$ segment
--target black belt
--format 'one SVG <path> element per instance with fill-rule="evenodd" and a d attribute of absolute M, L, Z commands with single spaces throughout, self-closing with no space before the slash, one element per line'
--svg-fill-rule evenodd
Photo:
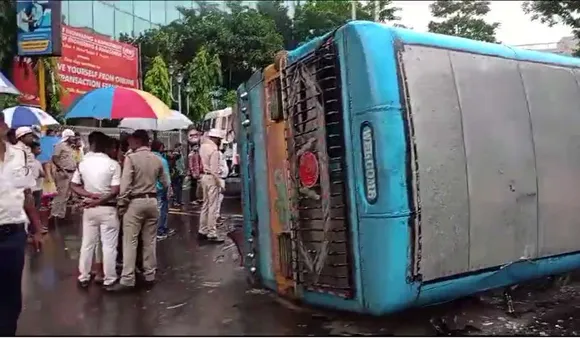
<path fill-rule="evenodd" d="M 100 206 L 113 207 L 117 207 L 117 203 L 113 201 L 109 202 L 108 202 L 98 205 Z"/>
<path fill-rule="evenodd" d="M 155 193 L 143 193 L 141 194 L 135 194 L 130 196 L 131 201 L 132 200 L 134 199 L 147 198 L 156 198 L 157 196 L 157 194 Z"/>
<path fill-rule="evenodd" d="M 7 237 L 18 232 L 23 231 L 24 231 L 24 223 L 12 223 L 8 224 L 1 224 L 0 227 L 0 239 L 3 237 Z"/>

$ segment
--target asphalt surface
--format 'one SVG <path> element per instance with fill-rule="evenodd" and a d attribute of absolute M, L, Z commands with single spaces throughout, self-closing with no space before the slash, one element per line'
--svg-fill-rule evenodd
<path fill-rule="evenodd" d="M 179 211 L 173 210 L 168 226 L 177 230 L 175 235 L 158 243 L 158 283 L 150 290 L 141 289 L 129 294 L 108 294 L 94 284 L 87 290 L 81 290 L 76 287 L 77 267 L 81 228 L 79 217 L 72 217 L 70 223 L 58 226 L 46 237 L 43 252 L 28 254 L 23 279 L 24 308 L 19 323 L 18 335 L 316 335 L 359 336 L 392 335 L 577 335 L 580 331 L 580 279 L 573 275 L 569 279 L 548 278 L 522 285 L 513 291 L 515 314 L 507 315 L 501 289 L 446 304 L 420 309 L 413 309 L 393 316 L 374 318 L 310 308 L 282 300 L 264 290 L 252 288 L 246 281 L 246 272 L 240 268 L 236 250 L 230 241 L 220 245 L 199 244 L 196 238 L 198 208 Z M 240 200 L 225 199 L 223 213 L 227 227 L 241 224 Z"/>

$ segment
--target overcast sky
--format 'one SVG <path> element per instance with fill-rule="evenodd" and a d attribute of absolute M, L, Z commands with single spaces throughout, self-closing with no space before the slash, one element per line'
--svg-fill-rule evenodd
<path fill-rule="evenodd" d="M 561 25 L 550 27 L 539 22 L 532 22 L 529 17 L 522 11 L 521 7 L 522 1 L 492 1 L 491 6 L 491 11 L 486 18 L 489 22 L 500 22 L 501 24 L 497 36 L 498 40 L 506 44 L 515 45 L 537 43 L 546 43 L 559 41 L 562 37 L 571 35 L 571 29 Z M 401 23 L 420 31 L 426 31 L 428 23 L 431 19 L 429 8 L 430 1 L 393 1 L 396 7 L 402 8 L 400 15 L 402 18 Z"/>

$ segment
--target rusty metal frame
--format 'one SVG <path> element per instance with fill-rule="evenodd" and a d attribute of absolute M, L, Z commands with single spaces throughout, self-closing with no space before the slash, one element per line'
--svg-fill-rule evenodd
<path fill-rule="evenodd" d="M 331 182 L 331 169 L 329 165 L 329 137 L 335 137 L 340 145 L 332 148 L 341 148 L 344 152 L 344 137 L 339 134 L 344 132 L 343 128 L 338 134 L 329 135 L 327 127 L 345 128 L 340 122 L 328 122 L 327 118 L 333 114 L 333 118 L 339 117 L 338 121 L 342 121 L 342 107 L 340 103 L 340 72 L 334 49 L 334 43 L 330 38 L 316 50 L 291 65 L 283 65 L 281 75 L 283 108 L 286 121 L 287 152 L 289 163 L 288 179 L 291 202 L 291 230 L 295 263 L 294 268 L 294 279 L 297 284 L 309 290 L 337 295 L 348 299 L 354 295 L 354 280 L 352 276 L 352 268 L 349 225 L 345 187 L 347 183 L 344 154 L 332 159 L 340 168 L 337 172 L 343 179 Z M 298 177 L 298 158 L 308 150 L 317 154 L 319 172 L 317 189 L 301 187 Z M 306 224 L 314 219 L 306 219 L 301 213 L 314 209 L 321 210 L 322 215 L 318 221 L 322 221 L 321 229 L 309 228 Z M 346 268 L 348 276 L 338 275 L 322 275 L 324 268 Z M 305 241 L 304 234 L 310 231 L 322 232 L 322 240 L 314 241 Z M 335 285 L 320 282 L 321 278 L 347 280 L 346 286 Z M 344 255 L 344 263 L 330 264 L 326 259 L 331 255 Z M 343 232 L 346 240 L 332 241 L 331 234 Z M 343 246 L 342 252 L 329 252 L 330 243 Z M 331 186 L 337 183 L 342 185 L 342 192 L 333 194 Z M 331 197 L 343 197 L 342 204 L 332 206 Z M 306 207 L 301 203 L 305 200 L 318 203 L 320 207 Z M 331 216 L 331 209 L 342 210 L 342 216 Z M 334 80 L 334 87 L 326 88 L 321 83 Z M 306 132 L 307 123 L 315 123 L 317 127 Z M 337 221 L 344 223 L 341 228 L 335 229 L 332 224 Z M 327 111 L 331 104 L 338 104 L 335 111 Z M 333 76 L 321 77 L 322 73 L 334 72 Z M 297 137 L 302 140 L 301 144 L 296 144 Z"/>

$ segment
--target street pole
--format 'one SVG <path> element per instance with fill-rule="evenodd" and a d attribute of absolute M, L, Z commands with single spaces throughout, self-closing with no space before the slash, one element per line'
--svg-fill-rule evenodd
<path fill-rule="evenodd" d="M 380 1 L 375 1 L 374 4 L 374 20 L 375 22 L 379 22 L 380 5 Z"/>
<path fill-rule="evenodd" d="M 182 112 L 182 106 L 181 87 L 181 81 L 179 81 L 178 84 L 178 109 L 180 114 L 184 114 Z M 184 141 L 182 141 L 182 137 L 183 131 L 180 129 L 178 130 L 179 134 L 179 142 L 180 144 Z"/>
<path fill-rule="evenodd" d="M 142 66 L 141 47 L 141 43 L 139 43 L 138 46 L 138 67 L 137 72 L 138 70 L 139 84 L 139 89 L 142 90 L 143 90 L 143 76 L 142 72 L 143 72 Z"/>
<path fill-rule="evenodd" d="M 178 110 L 181 114 L 182 112 L 182 108 L 181 91 L 181 85 L 182 84 L 178 83 L 178 99 L 177 97 L 178 103 Z"/>
<path fill-rule="evenodd" d="M 351 20 L 356 20 L 356 0 L 352 0 L 351 3 Z"/>

